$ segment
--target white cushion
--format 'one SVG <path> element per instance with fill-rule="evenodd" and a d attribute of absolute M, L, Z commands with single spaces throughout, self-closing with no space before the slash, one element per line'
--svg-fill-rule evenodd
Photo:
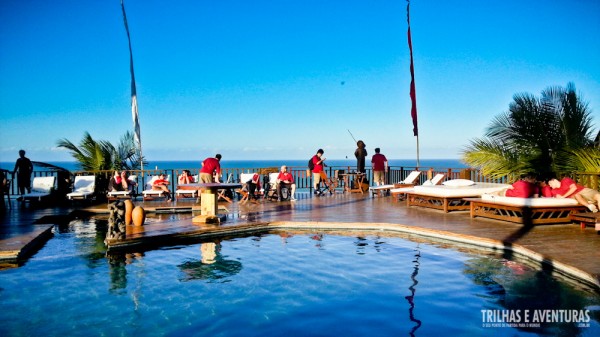
<path fill-rule="evenodd" d="M 481 197 L 483 201 L 495 202 L 503 204 L 507 204 L 517 206 L 528 206 L 532 207 L 541 206 L 558 206 L 556 207 L 565 206 L 575 206 L 579 204 L 575 199 L 569 198 L 530 198 L 510 197 L 500 196 L 493 194 L 483 194 Z"/>
<path fill-rule="evenodd" d="M 470 186 L 475 184 L 476 183 L 471 180 L 463 179 L 452 179 L 454 180 L 449 180 L 442 183 L 442 184 L 446 186 L 459 187 Z"/>
<path fill-rule="evenodd" d="M 33 178 L 32 187 L 32 192 L 45 193 L 50 193 L 51 189 L 55 187 L 56 177 L 52 176 L 48 176 L 50 177 L 35 177 Z"/>
<path fill-rule="evenodd" d="M 176 190 L 176 195 L 192 195 L 190 196 L 195 197 L 198 192 L 197 190 L 186 190 L 178 189 L 180 190 Z"/>
<path fill-rule="evenodd" d="M 108 196 L 127 196 L 131 194 L 132 194 L 132 190 L 127 190 L 129 191 L 110 191 L 108 192 Z"/>
<path fill-rule="evenodd" d="M 414 193 L 419 194 L 440 197 L 470 197 L 481 196 L 482 194 L 495 192 L 511 186 L 507 184 L 487 183 L 479 183 L 473 185 L 460 187 L 443 185 L 423 186 L 414 186 Z"/>
<path fill-rule="evenodd" d="M 393 184 L 389 184 L 387 185 L 374 186 L 370 187 L 370 190 L 377 190 L 375 191 L 383 190 L 387 190 L 395 188 Z"/>
<path fill-rule="evenodd" d="M 399 184 L 414 184 L 421 172 L 419 171 L 412 171 L 404 180 L 399 182 Z"/>

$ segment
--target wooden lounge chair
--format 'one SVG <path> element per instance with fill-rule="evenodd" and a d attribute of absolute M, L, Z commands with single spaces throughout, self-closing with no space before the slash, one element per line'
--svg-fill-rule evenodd
<path fill-rule="evenodd" d="M 163 198 L 167 197 L 167 195 L 166 191 L 162 190 L 156 190 L 152 188 L 153 183 L 160 177 L 158 176 L 152 176 L 152 178 L 146 183 L 146 187 L 142 193 L 143 197 L 143 200 L 152 200 L 155 198 Z M 170 182 L 170 175 L 167 175 L 166 180 Z"/>
<path fill-rule="evenodd" d="M 84 199 L 84 200 L 93 195 L 95 188 L 95 175 L 87 175 L 85 176 L 76 176 L 74 182 L 74 188 L 72 192 L 66 195 L 69 200 L 80 199 Z"/>
<path fill-rule="evenodd" d="M 128 199 L 133 197 L 134 195 L 134 186 L 130 186 L 132 187 L 129 190 L 125 191 L 110 191 L 107 193 L 107 197 L 108 201 L 110 201 L 118 199 Z M 129 182 L 130 181 L 138 183 L 137 182 L 137 177 L 136 175 L 132 175 L 128 177 Z"/>
<path fill-rule="evenodd" d="M 217 201 L 222 200 L 224 200 L 230 203 L 232 203 L 233 202 L 229 196 L 227 196 L 229 189 L 220 189 L 222 190 L 218 190 L 217 199 Z M 232 183 L 233 181 L 233 174 L 229 174 L 227 179 L 226 183 Z M 230 196 L 232 197 L 233 195 L 231 194 Z"/>
<path fill-rule="evenodd" d="M 423 184 L 423 186 L 428 186 L 441 185 L 444 180 L 445 176 L 446 175 L 442 173 L 438 173 L 430 180 L 425 181 Z"/>
<path fill-rule="evenodd" d="M 470 202 L 470 214 L 471 218 L 477 217 L 482 217 L 530 225 L 566 223 L 570 223 L 572 214 L 588 211 L 586 207 L 578 203 L 575 199 L 569 198 L 560 199 L 554 198 L 529 198 L 507 197 L 489 194 L 485 194 L 478 198 L 467 198 L 466 200 Z"/>
<path fill-rule="evenodd" d="M 390 191 L 393 197 L 393 201 L 397 201 L 404 200 L 408 192 L 414 192 L 414 186 L 410 186 L 408 187 L 403 187 L 391 189 Z M 445 174 L 439 173 L 430 180 L 425 181 L 421 186 L 431 186 L 440 185 L 443 181 L 445 177 Z"/>
<path fill-rule="evenodd" d="M 406 192 L 407 196 L 407 206 L 417 206 L 437 209 L 442 210 L 446 213 L 452 211 L 468 211 L 471 203 L 464 198 L 474 198 L 479 197 L 484 194 L 499 191 L 510 186 L 506 184 L 488 183 L 475 183 L 470 180 L 470 185 L 461 186 L 453 183 L 456 182 L 468 181 L 461 179 L 445 181 L 442 185 L 420 186 L 415 186 L 412 191 Z"/>
<path fill-rule="evenodd" d="M 56 187 L 56 176 L 49 176 L 47 177 L 34 177 L 33 179 L 31 192 L 23 195 L 23 200 L 36 200 L 40 201 L 44 198 L 50 195 Z"/>
<path fill-rule="evenodd" d="M 241 195 L 240 204 L 243 204 L 249 201 L 250 194 L 247 186 L 247 182 L 251 180 L 252 180 L 256 173 L 241 173 L 240 176 L 240 183 L 244 186 L 240 189 L 236 190 L 237 193 Z M 260 183 L 260 176 L 259 174 L 258 180 Z M 259 192 L 260 191 L 255 191 L 255 194 Z"/>
<path fill-rule="evenodd" d="M 188 190 L 178 189 L 175 191 L 175 195 L 177 199 L 184 198 L 196 198 L 198 195 L 198 190 Z M 199 183 L 199 175 L 194 175 L 193 178 L 195 183 Z"/>
<path fill-rule="evenodd" d="M 397 183 L 393 184 L 381 185 L 382 186 L 369 187 L 373 195 L 379 194 L 379 193 L 383 194 L 388 192 L 392 194 L 392 196 L 397 197 L 394 192 L 399 193 L 395 189 L 411 187 L 415 185 L 421 173 L 420 171 L 412 171 L 405 179 Z"/>

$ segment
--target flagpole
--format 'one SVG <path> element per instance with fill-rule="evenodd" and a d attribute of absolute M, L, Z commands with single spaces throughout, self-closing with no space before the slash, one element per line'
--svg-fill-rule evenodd
<path fill-rule="evenodd" d="M 125 29 L 127 34 L 130 57 L 130 63 L 131 85 L 131 101 L 132 115 L 134 130 L 134 136 L 139 148 L 140 158 L 140 167 L 143 176 L 143 157 L 141 139 L 141 134 L 139 120 L 137 100 L 137 92 L 136 88 L 134 70 L 132 50 L 131 43 L 130 34 L 124 4 L 124 0 L 121 0 L 121 4 L 123 15 Z"/>
<path fill-rule="evenodd" d="M 410 17 L 409 12 L 410 0 L 407 0 L 407 18 L 408 30 L 407 32 L 409 49 L 410 53 L 410 65 L 411 81 L 410 86 L 411 108 L 411 115 L 413 123 L 413 132 L 416 139 L 416 149 L 417 153 L 416 155 L 417 163 L 417 167 L 420 167 L 419 150 L 418 123 L 417 109 L 416 100 L 416 89 L 414 77 L 414 71 L 413 54 L 411 33 L 410 24 Z"/>

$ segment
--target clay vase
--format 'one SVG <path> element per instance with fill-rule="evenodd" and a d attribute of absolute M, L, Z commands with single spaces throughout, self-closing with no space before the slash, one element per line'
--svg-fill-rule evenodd
<path fill-rule="evenodd" d="M 133 209 L 132 213 L 132 217 L 133 225 L 136 226 L 143 226 L 146 216 L 145 211 L 141 206 L 137 206 Z"/>
<path fill-rule="evenodd" d="M 131 225 L 132 221 L 132 214 L 134 207 L 134 206 L 131 200 L 126 200 L 124 201 L 125 207 L 125 224 L 127 225 Z"/>

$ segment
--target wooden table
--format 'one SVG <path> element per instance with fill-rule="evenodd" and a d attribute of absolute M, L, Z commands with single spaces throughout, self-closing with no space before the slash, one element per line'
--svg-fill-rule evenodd
<path fill-rule="evenodd" d="M 580 225 L 583 230 L 588 224 L 590 225 L 594 225 L 596 231 L 600 231 L 600 212 L 594 213 L 584 212 L 586 213 L 583 212 L 579 213 L 575 213 L 570 215 L 571 220 L 580 222 Z"/>
<path fill-rule="evenodd" d="M 241 188 L 243 184 L 237 183 L 194 183 L 190 184 L 179 184 L 177 189 L 186 190 L 205 190 L 201 199 L 201 214 L 209 216 L 218 214 L 217 196 L 218 190 L 236 189 Z M 226 198 L 228 202 L 232 202 L 232 199 Z"/>
<path fill-rule="evenodd" d="M 345 191 L 347 191 L 350 193 L 364 193 L 364 192 L 362 188 L 362 184 L 366 176 L 364 173 L 358 172 L 351 172 L 353 173 L 348 173 L 338 174 L 344 178 L 345 187 Z M 352 189 L 350 183 L 350 177 L 354 177 L 354 179 L 353 179 L 356 183 L 356 188 Z"/>
<path fill-rule="evenodd" d="M 209 190 L 213 194 L 217 194 L 219 190 L 237 189 L 242 187 L 242 183 L 191 183 L 189 184 L 179 184 L 177 187 L 182 190 Z M 227 202 L 232 202 L 230 198 L 226 198 Z"/>

